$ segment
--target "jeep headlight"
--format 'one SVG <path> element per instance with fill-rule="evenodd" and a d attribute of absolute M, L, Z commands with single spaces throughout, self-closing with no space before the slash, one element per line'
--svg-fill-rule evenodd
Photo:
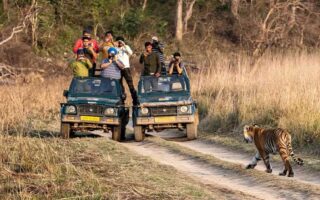
<path fill-rule="evenodd" d="M 106 108 L 104 112 L 104 115 L 109 116 L 116 116 L 117 114 L 117 109 L 115 108 Z"/>
<path fill-rule="evenodd" d="M 76 107 L 72 105 L 67 105 L 65 108 L 65 114 L 76 114 L 77 112 L 76 111 Z"/>
<path fill-rule="evenodd" d="M 142 107 L 140 110 L 140 115 L 148 115 L 149 113 L 149 109 L 145 107 Z"/>
<path fill-rule="evenodd" d="M 180 109 L 181 114 L 182 113 L 186 113 L 188 111 L 188 107 L 186 106 L 181 106 Z"/>
<path fill-rule="evenodd" d="M 178 107 L 178 113 L 181 114 L 190 114 L 192 110 L 190 105 L 187 106 L 186 105 Z"/>

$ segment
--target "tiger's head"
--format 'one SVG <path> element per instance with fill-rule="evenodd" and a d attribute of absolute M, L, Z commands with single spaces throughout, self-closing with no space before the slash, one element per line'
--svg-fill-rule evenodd
<path fill-rule="evenodd" d="M 248 142 L 252 143 L 253 142 L 254 134 L 254 129 L 259 127 L 256 125 L 245 125 L 244 128 L 243 133 L 244 139 L 248 144 Z"/>

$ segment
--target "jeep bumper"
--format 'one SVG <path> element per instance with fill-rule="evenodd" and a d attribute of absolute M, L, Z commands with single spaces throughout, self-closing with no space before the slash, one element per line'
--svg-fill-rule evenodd
<path fill-rule="evenodd" d="M 109 125 L 119 125 L 120 123 L 120 119 L 117 117 L 111 117 L 93 116 L 86 116 L 87 118 L 83 117 L 85 116 L 69 115 L 63 115 L 61 118 L 61 122 L 70 123 L 76 123 L 87 124 L 85 123 L 92 124 Z"/>
<path fill-rule="evenodd" d="M 192 123 L 196 120 L 195 119 L 194 115 L 182 115 L 180 116 L 166 116 L 148 117 L 137 117 L 136 120 L 136 125 L 148 125 L 165 124 L 181 124 Z"/>

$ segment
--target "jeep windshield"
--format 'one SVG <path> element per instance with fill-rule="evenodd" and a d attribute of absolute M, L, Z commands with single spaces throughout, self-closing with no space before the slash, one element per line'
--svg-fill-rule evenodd
<path fill-rule="evenodd" d="M 91 78 L 74 78 L 72 81 L 69 92 L 71 96 L 78 97 L 105 97 L 114 98 L 119 96 L 120 95 L 118 89 L 119 89 L 119 85 L 118 81 L 106 78 L 98 77 L 100 78 L 93 78 L 89 77 Z"/>
<path fill-rule="evenodd" d="M 150 76 L 141 76 L 139 86 L 139 94 L 153 94 L 166 92 L 167 93 L 175 93 L 187 91 L 189 90 L 189 86 L 188 86 L 184 76 L 172 75 L 174 76 L 163 76 L 156 78 L 158 77 Z"/>

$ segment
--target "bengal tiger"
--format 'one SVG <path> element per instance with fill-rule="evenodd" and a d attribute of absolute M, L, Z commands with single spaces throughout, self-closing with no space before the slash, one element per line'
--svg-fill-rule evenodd
<path fill-rule="evenodd" d="M 303 160 L 300 158 L 296 158 L 293 152 L 291 142 L 291 136 L 289 132 L 285 130 L 280 128 L 274 129 L 267 129 L 261 128 L 256 125 L 252 126 L 246 125 L 243 132 L 244 136 L 244 140 L 248 143 L 249 142 L 253 142 L 253 140 L 258 152 L 255 155 L 252 159 L 251 163 L 246 166 L 246 169 L 253 169 L 262 158 L 266 167 L 266 173 L 272 173 L 272 170 L 269 159 L 269 154 L 276 154 L 278 151 L 284 163 L 284 170 L 278 174 L 281 176 L 286 176 L 288 171 L 288 177 L 293 177 L 294 173 L 290 164 L 289 159 L 289 154 L 298 165 L 303 165 Z"/>

